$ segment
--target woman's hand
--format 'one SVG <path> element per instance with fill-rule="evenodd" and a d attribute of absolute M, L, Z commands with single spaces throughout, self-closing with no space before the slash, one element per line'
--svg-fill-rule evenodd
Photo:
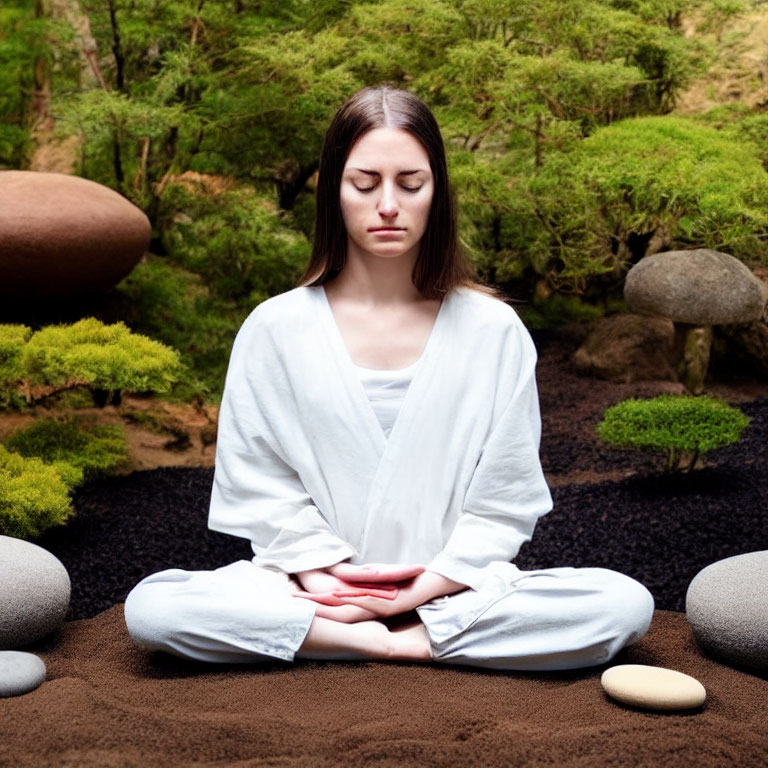
<path fill-rule="evenodd" d="M 293 596 L 310 599 L 317 603 L 316 616 L 348 623 L 373 619 L 388 615 L 393 615 L 411 609 L 395 610 L 376 613 L 362 606 L 347 602 L 353 598 L 369 598 L 382 602 L 397 602 L 398 606 L 403 604 L 402 599 L 398 600 L 401 590 L 411 585 L 416 577 L 424 572 L 424 566 L 418 565 L 371 564 L 363 565 L 354 565 L 347 563 L 340 563 L 324 569 L 316 569 L 297 573 L 296 576 L 304 591 L 294 591 Z"/>
<path fill-rule="evenodd" d="M 392 599 L 384 599 L 370 595 L 347 595 L 339 594 L 338 598 L 343 606 L 353 606 L 365 610 L 379 618 L 387 617 L 407 612 L 430 601 L 437 597 L 456 593 L 467 589 L 466 585 L 455 582 L 439 574 L 425 570 L 409 582 L 401 586 L 396 596 Z"/>
<path fill-rule="evenodd" d="M 424 565 L 379 564 L 355 565 L 343 562 L 329 567 L 327 571 L 343 581 L 356 584 L 358 586 L 365 584 L 385 584 L 392 585 L 412 579 L 425 571 Z"/>
<path fill-rule="evenodd" d="M 296 596 L 305 597 L 319 603 L 316 615 L 344 622 L 360 621 L 372 618 L 383 618 L 407 612 L 437 597 L 463 591 L 466 586 L 433 572 L 424 571 L 423 566 L 352 566 L 345 563 L 332 566 L 329 570 L 335 569 L 335 573 L 330 575 L 336 579 L 339 572 L 353 577 L 380 578 L 402 575 L 416 571 L 417 575 L 406 581 L 395 582 L 396 592 L 388 590 L 382 595 L 378 594 L 373 585 L 383 586 L 386 582 L 367 582 L 365 589 L 358 586 L 364 582 L 349 582 L 339 579 L 340 586 L 327 592 L 317 593 L 295 593 Z M 353 570 L 338 569 L 342 565 Z"/>

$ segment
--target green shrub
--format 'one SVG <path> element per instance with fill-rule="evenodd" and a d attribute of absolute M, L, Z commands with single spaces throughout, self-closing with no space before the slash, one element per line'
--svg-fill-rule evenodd
<path fill-rule="evenodd" d="M 222 390 L 231 346 L 238 329 L 252 307 L 239 308 L 235 304 L 212 295 L 200 277 L 166 259 L 150 255 L 145 262 L 138 265 L 117 287 L 117 291 L 129 304 L 132 316 L 128 323 L 137 331 L 155 338 L 177 350 L 185 367 L 170 394 L 171 399 L 189 401 L 194 399 L 217 400 Z"/>
<path fill-rule="evenodd" d="M 519 313 L 529 331 L 557 327 L 572 321 L 589 321 L 594 320 L 605 315 L 609 307 L 593 304 L 586 301 L 581 296 L 575 295 L 552 294 L 549 298 L 545 299 L 535 295 L 531 303 L 519 309 Z"/>
<path fill-rule="evenodd" d="M 180 184 L 171 184 L 164 194 L 160 220 L 168 225 L 162 232 L 163 244 L 171 259 L 202 278 L 211 295 L 250 309 L 271 296 L 289 289 L 295 285 L 310 255 L 311 247 L 309 240 L 296 229 L 291 213 L 279 211 L 269 197 L 246 187 L 227 190 L 212 196 L 196 194 Z"/>
<path fill-rule="evenodd" d="M 99 473 L 110 470 L 127 457 L 126 438 L 119 426 L 91 426 L 83 429 L 74 421 L 59 422 L 49 418 L 38 421 L 29 427 L 15 433 L 4 443 L 7 449 L 26 458 L 37 457 L 45 463 L 56 467 L 69 487 L 73 487 Z"/>
<path fill-rule="evenodd" d="M 564 291 L 580 291 L 602 274 L 615 283 L 632 263 L 640 259 L 655 235 L 670 249 L 694 246 L 723 250 L 751 264 L 768 263 L 768 248 L 764 234 L 768 227 L 768 180 L 755 143 L 736 140 L 732 132 L 717 130 L 682 117 L 663 116 L 624 120 L 599 129 L 568 152 L 552 155 L 537 174 L 514 185 L 509 189 L 509 209 L 519 220 L 512 232 L 516 239 L 501 243 L 554 286 Z M 759 135 L 757 123 L 752 133 Z"/>
<path fill-rule="evenodd" d="M 597 433 L 603 440 L 618 447 L 638 449 L 667 455 L 665 471 L 671 472 L 680 469 L 682 460 L 688 457 L 687 470 L 693 469 L 698 459 L 712 450 L 738 441 L 750 420 L 740 410 L 714 398 L 671 395 L 664 395 L 647 400 L 629 399 L 605 410 L 603 421 L 597 427 Z"/>
<path fill-rule="evenodd" d="M 14 386 L 23 375 L 23 368 L 21 360 L 24 347 L 32 332 L 31 328 L 21 325 L 0 325 L 0 408 L 7 407 L 14 401 Z"/>
<path fill-rule="evenodd" d="M 68 487 L 56 469 L 35 458 L 26 458 L 7 450 L 0 444 L 0 534 L 27 539 L 35 538 L 51 527 L 63 524 L 73 513 L 68 494 Z"/>
<path fill-rule="evenodd" d="M 61 388 L 84 386 L 96 391 L 167 392 L 178 377 L 181 366 L 177 353 L 160 343 L 131 332 L 122 322 L 107 326 L 92 317 L 68 325 L 49 326 L 33 334 L 22 351 L 21 360 L 24 376 L 31 387 L 49 386 Z"/>

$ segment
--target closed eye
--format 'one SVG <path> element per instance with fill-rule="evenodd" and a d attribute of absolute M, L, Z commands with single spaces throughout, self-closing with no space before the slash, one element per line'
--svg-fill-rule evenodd
<path fill-rule="evenodd" d="M 418 192 L 422 187 L 422 185 L 415 187 L 409 187 L 401 184 L 401 188 L 405 191 L 412 192 Z M 356 189 L 361 192 L 369 192 L 375 189 L 376 185 L 371 186 L 367 187 L 362 187 L 355 185 Z"/>

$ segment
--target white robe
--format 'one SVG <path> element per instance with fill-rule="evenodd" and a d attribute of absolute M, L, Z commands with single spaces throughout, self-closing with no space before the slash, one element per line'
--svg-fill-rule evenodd
<path fill-rule="evenodd" d="M 552 502 L 539 462 L 540 419 L 535 379 L 536 351 L 526 329 L 511 306 L 466 287 L 452 290 L 445 297 L 389 438 L 384 435 L 336 324 L 323 287 L 300 287 L 269 299 L 256 308 L 241 327 L 233 347 L 220 412 L 215 475 L 209 515 L 209 528 L 251 540 L 257 565 L 290 573 L 328 566 L 346 559 L 353 563 L 416 563 L 475 589 L 484 582 L 492 562 L 510 562 L 532 534 L 537 519 L 551 509 Z"/>
<path fill-rule="evenodd" d="M 294 596 L 289 574 L 350 559 L 354 563 L 418 563 L 472 588 L 434 599 L 415 609 L 428 632 L 433 660 L 500 669 L 543 670 L 575 668 L 605 663 L 621 648 L 646 634 L 653 612 L 653 598 L 644 587 L 628 577 L 600 568 L 557 568 L 521 572 L 511 561 L 551 503 L 538 458 L 540 424 L 534 374 L 536 354 L 529 336 L 511 307 L 471 289 L 453 290 L 446 297 L 387 440 L 339 331 L 322 287 L 302 287 L 265 301 L 245 321 L 234 344 L 220 414 L 216 467 L 209 522 L 212 529 L 251 539 L 255 557 L 208 571 L 165 570 L 145 577 L 126 597 L 125 615 L 128 632 L 139 646 L 204 661 L 234 663 L 275 659 L 292 660 L 300 650 L 316 614 L 314 602 Z"/>

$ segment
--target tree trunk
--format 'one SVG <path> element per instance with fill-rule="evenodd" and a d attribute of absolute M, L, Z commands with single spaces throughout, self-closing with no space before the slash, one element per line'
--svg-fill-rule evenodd
<path fill-rule="evenodd" d="M 125 93 L 125 57 L 122 46 L 116 14 L 116 10 L 114 0 L 108 0 L 108 6 L 113 39 L 112 48 L 116 64 L 116 86 L 119 92 Z"/>

